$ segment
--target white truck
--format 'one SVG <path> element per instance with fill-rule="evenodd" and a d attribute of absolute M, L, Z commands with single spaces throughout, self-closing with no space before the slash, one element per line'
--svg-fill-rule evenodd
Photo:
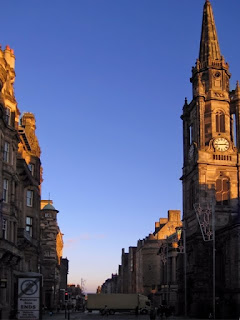
<path fill-rule="evenodd" d="M 103 314 L 103 313 L 108 312 L 109 314 L 113 314 L 116 312 L 127 312 L 131 311 L 138 312 L 142 314 L 147 314 L 149 311 L 151 306 L 150 301 L 146 296 L 139 294 L 122 294 L 115 293 L 111 294 L 87 294 L 87 310 L 90 312 L 96 310 Z"/>

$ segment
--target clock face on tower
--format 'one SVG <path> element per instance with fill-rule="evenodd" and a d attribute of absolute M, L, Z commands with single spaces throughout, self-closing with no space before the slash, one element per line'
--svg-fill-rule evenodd
<path fill-rule="evenodd" d="M 229 147 L 229 143 L 227 139 L 223 138 L 216 138 L 213 143 L 214 146 L 217 151 L 227 151 Z"/>

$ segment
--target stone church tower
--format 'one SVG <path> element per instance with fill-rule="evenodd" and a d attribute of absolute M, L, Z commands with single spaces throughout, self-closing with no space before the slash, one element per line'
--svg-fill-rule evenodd
<path fill-rule="evenodd" d="M 216 315 L 235 316 L 240 315 L 240 219 L 239 208 L 240 174 L 239 166 L 240 162 L 240 89 L 238 82 L 235 90 L 229 91 L 229 81 L 230 77 L 229 66 L 225 61 L 220 51 L 211 3 L 207 0 L 204 5 L 199 56 L 193 69 L 191 78 L 193 99 L 189 104 L 185 99 L 182 118 L 183 124 L 184 158 L 182 182 L 183 186 L 183 218 L 186 230 L 186 260 L 187 304 L 189 315 L 198 316 L 206 316 L 213 311 L 214 284 L 213 275 L 213 241 L 204 242 L 196 214 L 196 206 L 203 208 L 207 205 L 212 206 L 215 218 L 215 249 L 216 258 L 215 277 Z M 208 227 L 212 229 L 210 218 Z"/>

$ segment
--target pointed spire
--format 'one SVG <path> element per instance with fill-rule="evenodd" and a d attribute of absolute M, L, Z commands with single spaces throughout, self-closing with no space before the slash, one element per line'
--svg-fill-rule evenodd
<path fill-rule="evenodd" d="M 240 99 L 240 88 L 239 81 L 237 81 L 236 85 L 235 94 L 235 98 L 236 98 Z"/>
<path fill-rule="evenodd" d="M 209 58 L 213 60 L 221 60 L 221 56 L 220 49 L 218 41 L 216 28 L 213 13 L 212 7 L 209 0 L 206 0 L 204 7 L 203 13 L 202 28 L 200 45 L 199 60 L 201 62 L 208 62 Z"/>

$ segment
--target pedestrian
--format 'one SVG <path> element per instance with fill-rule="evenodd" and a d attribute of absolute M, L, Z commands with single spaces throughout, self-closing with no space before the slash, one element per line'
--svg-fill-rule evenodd
<path fill-rule="evenodd" d="M 161 320 L 163 317 L 163 307 L 164 306 L 160 305 L 159 306 L 157 309 L 157 315 Z"/>
<path fill-rule="evenodd" d="M 156 319 L 157 311 L 156 313 L 156 308 L 153 306 L 150 311 L 150 318 L 151 320 L 155 320 Z"/>
<path fill-rule="evenodd" d="M 106 304 L 104 308 L 103 315 L 109 316 L 107 315 L 109 315 L 109 311 L 107 307 L 107 306 Z"/>
<path fill-rule="evenodd" d="M 165 316 L 166 318 L 170 317 L 171 313 L 171 307 L 167 305 L 165 308 Z"/>
<path fill-rule="evenodd" d="M 139 307 L 137 306 L 136 305 L 135 312 L 136 317 L 138 315 L 138 311 Z"/>

